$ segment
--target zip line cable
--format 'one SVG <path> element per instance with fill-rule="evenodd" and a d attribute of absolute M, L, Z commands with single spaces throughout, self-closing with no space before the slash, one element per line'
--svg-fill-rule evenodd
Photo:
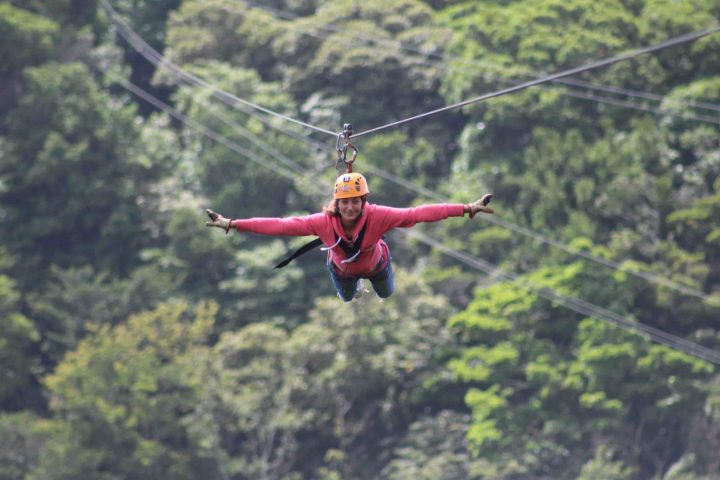
<path fill-rule="evenodd" d="M 706 293 L 694 288 L 680 284 L 663 276 L 627 267 L 618 262 L 594 255 L 587 251 L 575 248 L 537 232 L 501 219 L 494 215 L 480 217 L 485 221 L 530 238 L 538 242 L 547 244 L 560 249 L 568 253 L 602 265 L 615 270 L 633 275 L 655 284 L 663 286 L 706 301 L 709 297 Z M 376 174 L 396 184 L 438 201 L 447 203 L 451 200 L 446 196 L 416 185 L 391 173 L 373 166 L 371 171 Z"/>
<path fill-rule="evenodd" d="M 182 77 L 190 84 L 208 87 L 208 83 L 194 76 L 189 74 L 157 52 L 143 40 L 125 23 L 116 23 L 120 33 L 139 53 L 156 66 L 160 66 L 175 72 Z M 641 110 L 662 115 L 668 115 L 711 123 L 720 124 L 720 120 L 712 117 L 695 115 L 686 113 L 676 113 L 670 110 L 654 108 L 649 106 L 635 104 L 625 101 L 600 97 L 565 89 L 562 94 L 601 103 L 605 103 L 621 107 Z M 239 100 L 249 105 L 256 105 L 251 102 L 234 96 L 215 87 L 210 86 L 214 91 L 214 97 L 232 107 L 241 107 L 232 98 Z M 287 133 L 295 138 L 300 139 L 296 133 L 289 130 Z M 264 117 L 257 116 L 266 124 L 271 125 Z M 242 109 L 248 114 L 251 109 Z M 319 129 L 325 133 L 331 133 L 330 131 Z M 259 107 L 264 111 L 270 111 L 263 107 Z M 720 110 L 720 106 L 712 106 Z M 222 95 L 216 95 L 219 91 Z M 298 122 L 302 125 L 310 125 Z M 114 19 L 118 19 L 117 14 Z M 281 118 L 286 117 L 281 114 Z"/>
<path fill-rule="evenodd" d="M 679 44 L 688 42 L 716 32 L 720 30 L 720 25 L 710 29 L 691 33 L 665 41 L 658 45 L 642 48 L 597 62 L 558 73 L 477 97 L 411 117 L 358 133 L 352 136 L 357 137 L 412 121 L 442 112 L 503 95 L 586 71 L 615 63 L 644 54 L 653 52 Z M 165 58 L 150 46 L 129 27 L 106 0 L 101 0 L 101 4 L 123 37 L 140 53 L 147 58 L 151 55 L 157 56 L 156 61 L 196 84 L 211 89 L 218 99 L 229 98 L 234 103 L 239 102 L 257 110 L 317 131 L 336 136 L 335 132 L 317 127 L 285 115 L 281 114 L 228 93 L 201 79 L 184 71 L 179 67 Z"/>
<path fill-rule="evenodd" d="M 621 328 L 641 335 L 653 341 L 715 364 L 720 366 L 720 352 L 714 350 L 648 325 L 624 317 L 611 311 L 580 299 L 562 294 L 551 288 L 542 286 L 526 279 L 522 279 L 511 273 L 502 271 L 496 266 L 484 260 L 457 251 L 430 237 L 415 232 L 411 230 L 403 231 L 407 235 L 413 237 L 426 244 L 441 251 L 447 255 L 492 276 L 498 276 L 507 282 L 516 282 L 546 299 L 560 304 L 578 313 L 611 323 Z"/>
<path fill-rule="evenodd" d="M 664 277 L 650 273 L 624 267 L 619 263 L 597 256 L 585 251 L 574 248 L 528 229 L 494 217 L 483 217 L 483 219 L 503 228 L 508 229 L 533 239 L 559 248 L 570 254 L 576 255 L 611 268 L 628 273 L 646 280 L 699 298 L 706 299 L 708 295 L 699 290 L 679 284 Z M 133 40 L 133 47 L 145 47 L 139 51 L 147 60 L 156 65 L 167 69 L 181 79 L 195 86 L 205 87 L 206 82 L 194 82 L 194 77 L 188 74 L 178 66 L 166 59 L 151 47 L 128 26 L 125 31 L 120 34 L 128 41 Z M 390 173 L 375 167 L 375 172 L 396 183 L 403 185 L 407 188 L 412 189 L 407 182 L 397 178 L 392 178 Z M 293 138 L 299 139 L 319 148 L 319 144 L 300 134 L 295 134 Z M 426 190 L 424 193 L 442 201 L 447 201 L 447 198 Z M 227 94 L 219 98 L 230 107 L 235 107 L 237 103 L 228 103 L 224 100 L 231 94 Z M 286 129 L 278 127 L 270 122 L 265 123 L 283 133 L 287 133 Z M 263 116 L 255 114 L 251 110 L 246 113 L 262 120 Z M 226 93 L 217 87 L 213 87 L 213 91 L 218 91 Z M 246 100 L 241 99 L 246 103 L 252 103 Z"/>
<path fill-rule="evenodd" d="M 127 90 L 157 108 L 169 114 L 181 122 L 200 132 L 203 135 L 213 140 L 255 163 L 256 163 L 282 176 L 292 180 L 299 174 L 303 173 L 303 166 L 295 165 L 293 169 L 296 173 L 289 172 L 285 169 L 272 166 L 253 152 L 241 146 L 202 124 L 188 117 L 174 108 L 158 99 L 151 94 L 119 76 L 115 75 L 103 70 L 106 75 Z"/>
<path fill-rule="evenodd" d="M 129 31 L 124 29 L 118 33 L 127 41 L 149 62 L 155 66 L 165 70 L 171 74 L 171 82 L 178 86 L 186 85 L 205 89 L 204 83 L 195 81 L 195 77 L 190 75 L 178 66 L 169 61 L 150 46 L 128 27 Z M 245 106 L 249 101 L 242 99 L 245 103 L 238 103 L 227 99 L 232 95 L 216 87 L 211 91 L 212 97 L 229 107 L 238 109 L 249 116 L 257 119 L 267 126 L 295 139 L 303 142 L 319 151 L 326 150 L 327 146 L 310 137 L 286 128 L 279 127 L 264 115 L 260 115 L 256 110 Z M 241 135 L 259 145 L 254 139 L 259 138 L 252 135 L 249 131 L 232 120 L 213 109 L 205 103 L 195 98 L 193 100 L 204 106 L 222 121 L 238 131 Z M 263 142 L 262 149 L 271 156 L 279 159 L 281 154 L 276 150 Z M 225 95 L 220 96 L 216 95 L 216 91 L 222 91 Z"/>
<path fill-rule="evenodd" d="M 658 103 L 667 102 L 681 106 L 685 106 L 717 112 L 720 112 L 720 105 L 708 102 L 692 100 L 683 100 L 683 101 L 665 97 L 661 95 L 652 93 L 632 90 L 619 87 L 615 87 L 611 86 L 594 84 L 580 80 L 568 78 L 557 81 L 561 83 L 586 88 L 599 90 L 607 93 L 611 93 L 650 100 L 657 101 Z"/>
<path fill-rule="evenodd" d="M 190 74 L 158 52 L 146 42 L 131 28 L 126 24 L 117 22 L 118 15 L 110 18 L 119 34 L 144 58 L 152 64 L 173 74 L 183 83 L 202 88 L 210 88 L 213 98 L 232 108 L 238 109 L 259 120 L 264 124 L 294 138 L 305 142 L 308 137 L 289 129 L 281 128 L 271 122 L 266 116 L 257 114 L 258 109 L 250 107 L 253 103 L 247 100 L 235 96 L 213 85 L 207 87 L 208 83 L 197 77 Z M 312 145 L 316 148 L 324 150 L 328 147 L 314 141 Z M 239 104 L 233 97 L 240 101 Z"/>
<path fill-rule="evenodd" d="M 202 123 L 192 119 L 175 108 L 165 103 L 140 87 L 105 69 L 98 67 L 102 72 L 125 89 L 157 108 L 167 113 L 176 119 L 210 139 L 215 141 L 238 154 L 259 165 L 292 181 L 296 181 L 298 176 L 306 176 L 306 169 L 295 161 L 276 151 L 277 155 L 282 158 L 282 163 L 287 167 L 292 169 L 293 173 L 281 168 L 273 166 L 256 154 L 219 133 L 207 127 Z M 265 142 L 256 137 L 254 143 L 258 145 Z M 249 137 L 253 135 L 247 131 Z"/>
<path fill-rule="evenodd" d="M 433 58 L 440 62 L 458 62 L 468 65 L 474 65 L 493 69 L 498 72 L 502 66 L 485 61 L 469 60 L 434 52 L 423 52 L 421 49 L 403 45 L 401 42 L 373 37 L 360 33 L 354 33 L 352 37 L 361 39 L 374 44 L 384 44 L 426 58 Z M 575 93 L 572 89 L 559 90 L 564 94 L 593 101 L 600 103 L 610 103 L 621 107 L 638 109 L 660 114 L 679 116 L 690 119 L 713 123 L 720 123 L 720 119 L 704 116 L 695 116 L 691 114 L 677 113 L 668 109 L 653 109 L 649 107 L 632 103 L 623 103 L 619 100 Z M 595 84 L 576 79 L 564 78 L 553 82 L 582 88 L 660 102 L 669 100 L 661 95 L 611 86 Z M 264 11 L 278 18 L 291 21 L 303 18 L 292 13 L 258 4 L 247 0 L 237 0 L 243 4 L 251 8 Z M 689 100 L 682 101 L 670 99 L 671 104 L 720 112 L 720 105 L 704 102 Z M 311 28 L 304 27 L 293 24 L 287 27 L 320 39 L 326 39 L 322 35 L 310 32 Z M 335 33 L 348 33 L 335 25 L 330 24 L 313 28 L 317 30 L 323 30 Z M 245 12 L 230 8 L 221 1 L 217 5 L 231 13 L 244 14 Z M 523 73 L 526 77 L 542 78 L 547 73 Z M 492 79 L 510 83 L 518 83 L 507 79 L 496 77 Z M 417 62 L 426 66 L 435 64 L 421 60 Z M 347 43 L 353 45 L 357 45 L 348 38 Z M 463 71 L 469 71 L 466 67 Z M 487 75 L 482 76 L 487 79 Z"/>
<path fill-rule="evenodd" d="M 522 90 L 534 86 L 613 64 L 645 54 L 654 52 L 677 45 L 693 41 L 703 37 L 720 31 L 720 25 L 712 28 L 686 34 L 652 46 L 640 48 L 624 54 L 619 55 L 578 67 L 567 70 L 501 90 L 462 101 L 451 105 L 430 111 L 354 134 L 352 138 L 355 138 L 416 120 L 450 110 Z"/>
<path fill-rule="evenodd" d="M 567 89 L 561 90 L 553 89 L 564 95 L 587 100 L 602 104 L 607 104 L 623 108 L 627 108 L 662 115 L 676 117 L 688 120 L 693 120 L 711 124 L 720 125 L 720 117 L 716 118 L 706 115 L 700 115 L 683 112 L 673 112 L 675 111 L 630 102 L 626 100 L 614 99 L 606 97 L 599 97 L 591 93 L 584 93 Z"/>
<path fill-rule="evenodd" d="M 588 252 L 574 248 L 528 229 L 494 217 L 482 217 L 487 221 L 501 227 L 529 237 L 537 241 L 557 247 L 569 253 L 620 271 L 625 272 L 646 280 L 684 293 L 693 296 L 704 299 L 708 297 L 704 292 L 677 283 L 664 277 L 650 273 L 624 267 L 619 263 L 593 255 Z M 125 31 L 123 36 L 128 42 L 132 38 L 134 47 L 146 47 L 152 55 L 144 50 L 138 50 L 149 61 L 155 65 L 167 68 L 178 76 L 194 85 L 205 87 L 207 82 L 198 83 L 193 81 L 195 77 L 186 73 L 178 66 L 169 61 L 151 47 L 128 26 L 124 26 L 129 31 Z M 375 167 L 375 172 L 390 179 L 390 173 Z M 439 198 L 443 201 L 447 201 L 447 197 L 441 197 L 433 192 L 427 191 L 423 193 L 430 193 L 432 198 Z M 409 188 L 406 181 L 396 178 L 390 180 Z M 292 137 L 307 142 L 308 137 L 295 133 Z M 219 98 L 224 99 L 230 95 L 218 88 L 213 86 L 213 92 L 221 92 L 227 95 Z M 286 129 L 282 129 L 269 122 L 265 122 L 270 126 L 277 129 L 283 133 L 288 133 Z M 311 140 L 310 144 L 316 148 L 320 148 L 318 143 Z M 263 116 L 251 114 L 251 109 L 248 114 L 264 120 Z M 241 98 L 245 104 L 253 103 Z M 270 154 L 277 159 L 277 152 Z M 238 105 L 235 103 L 227 104 L 232 107 Z M 247 130 L 244 135 L 247 139 Z M 172 69 L 169 65 L 173 65 Z"/>
<path fill-rule="evenodd" d="M 533 291 L 545 299 L 556 302 L 577 313 L 608 322 L 616 326 L 697 358 L 720 365 L 720 352 L 711 349 L 669 333 L 639 322 L 633 321 L 589 302 L 562 294 L 549 287 L 544 287 L 505 271 L 487 261 L 463 253 L 445 246 L 442 242 L 415 231 L 402 229 L 401 231 L 440 251 L 445 254 L 481 271 L 493 277 L 500 278 L 504 281 L 520 283 L 523 287 Z M 258 158 L 250 151 L 239 146 L 225 137 L 186 116 L 142 89 L 119 77 L 105 72 L 109 76 L 127 90 L 165 112 L 211 139 L 220 143 L 246 158 L 292 179 L 296 176 L 282 169 L 274 168 Z M 295 162 L 299 175 L 307 178 L 308 174 L 303 172 L 303 167 Z"/>
<path fill-rule="evenodd" d="M 195 82 L 211 90 L 215 96 L 215 94 L 222 97 L 226 97 L 234 102 L 241 103 L 251 108 L 276 117 L 299 125 L 308 128 L 331 135 L 335 137 L 337 133 L 315 126 L 309 124 L 253 103 L 226 92 L 203 80 L 189 73 L 183 71 L 182 75 L 186 76 Z M 100 3 L 108 15 L 116 26 L 120 26 L 120 30 L 131 34 L 127 36 L 137 35 L 117 13 L 107 0 L 100 0 Z M 125 37 L 142 55 L 142 51 L 148 48 L 153 52 L 158 53 L 143 41 L 138 48 L 135 42 Z M 138 36 L 141 41 L 142 39 Z"/>
<path fill-rule="evenodd" d="M 558 89 L 550 88 L 564 95 L 600 103 L 605 103 L 624 108 L 640 110 L 661 115 L 675 116 L 681 118 L 720 125 L 720 118 L 683 112 L 678 112 L 665 108 L 660 108 L 629 102 L 630 101 L 597 96 L 568 89 Z M 577 86 L 592 90 L 597 90 L 660 102 L 667 101 L 665 97 L 655 94 L 589 83 L 579 80 L 562 78 L 553 82 Z M 423 52 L 418 49 L 404 46 L 399 42 L 372 37 L 361 34 L 353 34 L 357 38 L 365 39 L 376 44 L 383 44 L 426 57 L 434 57 L 441 61 L 459 61 L 466 63 L 488 66 L 497 70 L 498 66 L 487 62 L 467 61 L 457 58 L 450 58 L 441 54 Z M 301 17 L 270 7 L 266 7 L 244 0 L 238 0 L 249 7 L 265 11 L 277 17 L 289 20 L 297 19 Z M 704 102 L 686 101 L 682 102 L 671 100 L 671 104 L 675 104 L 707 109 L 720 112 L 720 105 Z M 326 25 L 317 29 L 346 33 L 334 25 Z M 294 26 L 291 28 L 301 30 L 308 35 L 322 39 L 326 39 L 321 35 L 309 32 L 307 28 L 298 28 Z M 485 79 L 517 84 L 509 80 L 484 74 Z M 218 6 L 230 12 L 240 14 L 245 13 L 229 7 L 223 3 L 219 3 Z M 526 74 L 526 76 L 542 78 L 541 74 Z M 421 60 L 416 63 L 427 65 L 435 65 L 431 63 Z M 346 40 L 347 44 L 356 45 L 352 41 Z"/>
<path fill-rule="evenodd" d="M 193 101 L 197 102 L 208 110 L 214 116 L 231 128 L 244 138 L 251 142 L 268 155 L 289 168 L 293 169 L 295 172 L 299 172 L 297 165 L 284 154 L 262 140 L 247 129 L 226 115 L 218 111 L 207 103 L 196 98 L 193 98 Z"/>

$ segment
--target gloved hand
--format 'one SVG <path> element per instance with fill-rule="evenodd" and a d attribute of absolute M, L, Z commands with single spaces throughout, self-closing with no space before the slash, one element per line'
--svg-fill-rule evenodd
<path fill-rule="evenodd" d="M 226 218 L 210 209 L 206 209 L 206 214 L 210 217 L 211 221 L 206 222 L 206 226 L 211 227 L 216 227 L 223 228 L 227 234 L 231 226 L 231 219 Z"/>
<path fill-rule="evenodd" d="M 490 214 L 494 213 L 493 209 L 487 206 L 490 202 L 493 196 L 492 194 L 485 194 L 478 200 L 470 204 L 466 205 L 466 211 L 471 219 L 479 212 Z"/>

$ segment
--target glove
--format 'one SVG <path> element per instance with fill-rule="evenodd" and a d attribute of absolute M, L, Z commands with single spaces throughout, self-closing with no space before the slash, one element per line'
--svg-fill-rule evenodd
<path fill-rule="evenodd" d="M 485 194 L 478 200 L 470 204 L 466 205 L 466 212 L 468 212 L 471 219 L 479 212 L 490 214 L 494 213 L 493 209 L 487 206 L 490 202 L 493 196 L 492 194 Z"/>
<path fill-rule="evenodd" d="M 206 226 L 211 227 L 216 227 L 223 228 L 227 234 L 231 228 L 231 224 L 232 220 L 224 217 L 210 209 L 206 209 L 207 214 L 211 220 L 211 221 L 206 222 Z"/>

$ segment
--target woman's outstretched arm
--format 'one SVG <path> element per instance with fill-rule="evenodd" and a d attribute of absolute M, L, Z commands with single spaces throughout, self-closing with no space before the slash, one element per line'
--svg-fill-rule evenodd
<path fill-rule="evenodd" d="M 317 214 L 301 217 L 287 217 L 283 218 L 271 217 L 261 217 L 246 219 L 235 219 L 227 218 L 207 208 L 206 211 L 211 220 L 207 222 L 205 226 L 223 228 L 227 234 L 232 229 L 266 235 L 297 236 L 319 235 L 317 227 L 323 214 Z"/>
<path fill-rule="evenodd" d="M 411 227 L 418 223 L 425 222 L 433 222 L 445 219 L 449 217 L 461 217 L 468 213 L 471 219 L 480 212 L 491 214 L 495 211 L 487 205 L 492 198 L 492 194 L 486 194 L 476 201 L 469 204 L 429 204 L 408 208 L 394 208 L 382 206 L 375 206 L 379 214 L 377 218 L 381 225 L 381 229 L 385 231 L 398 227 L 403 228 Z"/>

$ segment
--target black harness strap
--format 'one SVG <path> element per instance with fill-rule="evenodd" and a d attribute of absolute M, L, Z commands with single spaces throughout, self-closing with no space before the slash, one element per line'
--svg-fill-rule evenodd
<path fill-rule="evenodd" d="M 320 238 L 316 238 L 301 247 L 274 267 L 276 269 L 284 267 L 296 258 L 319 246 L 323 243 Z M 348 259 L 358 254 L 362 243 L 367 225 L 367 221 L 359 233 L 357 238 L 352 247 L 345 242 L 344 240 L 339 242 L 339 246 L 343 249 Z"/>
<path fill-rule="evenodd" d="M 360 250 L 361 246 L 367 226 L 367 221 L 363 226 L 358 235 L 352 247 L 344 241 L 340 241 L 339 245 L 345 253 L 348 259 L 353 258 L 353 256 L 357 255 Z M 357 256 L 355 260 L 358 258 Z"/>
<path fill-rule="evenodd" d="M 276 269 L 284 267 L 297 257 L 319 246 L 323 243 L 320 238 L 316 238 L 302 246 L 289 256 L 279 263 L 274 267 Z"/>

